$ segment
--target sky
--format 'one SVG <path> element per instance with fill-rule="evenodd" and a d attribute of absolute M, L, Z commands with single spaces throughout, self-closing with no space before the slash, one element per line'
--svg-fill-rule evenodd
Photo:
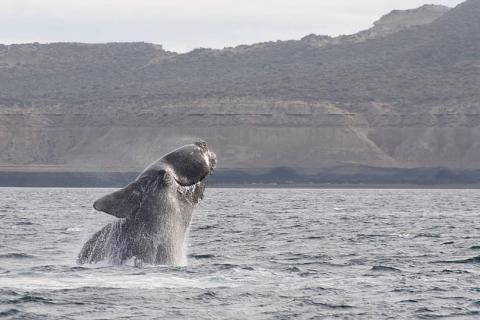
<path fill-rule="evenodd" d="M 418 7 L 426 3 L 440 4 L 453 7 L 459 4 L 463 0 L 0 0 L 0 44 L 43 42 L 85 42 L 92 43 L 141 41 L 161 44 L 168 51 L 185 52 L 198 48 L 221 48 L 267 41 L 298 39 L 312 33 L 332 36 L 355 33 L 368 28 L 383 15 L 395 9 L 409 9 Z"/>

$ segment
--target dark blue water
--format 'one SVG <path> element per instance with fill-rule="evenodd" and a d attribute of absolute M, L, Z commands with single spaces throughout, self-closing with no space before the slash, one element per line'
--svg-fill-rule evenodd
<path fill-rule="evenodd" d="M 190 235 L 188 267 L 144 266 L 76 266 L 75 258 L 85 240 L 113 218 L 91 209 L 92 201 L 109 191 L 105 189 L 22 189 L 0 188 L 0 319 L 304 319 L 432 319 L 445 317 L 455 319 L 480 319 L 480 190 L 338 190 L 270 189 L 208 189 L 205 199 L 195 212 Z"/>

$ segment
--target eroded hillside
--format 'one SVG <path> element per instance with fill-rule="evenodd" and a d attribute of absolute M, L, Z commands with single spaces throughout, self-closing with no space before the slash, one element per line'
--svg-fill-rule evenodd
<path fill-rule="evenodd" d="M 0 165 L 2 170 L 95 171 L 132 171 L 140 169 L 169 149 L 199 137 L 206 139 L 219 154 L 221 167 L 254 169 L 287 166 L 307 171 L 343 165 L 366 165 L 378 167 L 428 167 L 477 168 L 480 160 L 480 55 L 480 0 L 469 0 L 453 9 L 437 6 L 425 6 L 415 10 L 395 11 L 382 18 L 370 29 L 354 35 L 335 38 L 312 35 L 297 41 L 272 42 L 219 50 L 200 49 L 184 54 L 164 51 L 161 46 L 142 43 L 83 44 L 74 43 L 38 44 L 0 46 Z"/>

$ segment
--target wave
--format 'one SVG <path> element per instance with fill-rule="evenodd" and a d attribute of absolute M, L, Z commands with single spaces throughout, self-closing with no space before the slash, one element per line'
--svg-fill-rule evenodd
<path fill-rule="evenodd" d="M 331 309 L 350 309 L 354 308 L 354 306 L 343 304 L 336 304 L 324 302 L 320 302 L 314 301 L 310 299 L 301 298 L 300 300 L 304 303 L 308 305 L 312 305 L 326 308 Z"/>
<path fill-rule="evenodd" d="M 26 295 L 19 298 L 13 299 L 8 301 L 7 303 L 13 304 L 26 303 L 32 303 L 30 302 L 38 303 L 49 304 L 53 304 L 53 301 L 50 299 L 37 296 L 27 295 Z"/>
<path fill-rule="evenodd" d="M 424 237 L 429 238 L 441 238 L 441 235 L 440 234 L 428 233 L 420 233 L 416 235 L 415 234 L 414 238 Z"/>
<path fill-rule="evenodd" d="M 375 265 L 370 269 L 371 271 L 382 272 L 402 272 L 402 270 L 392 267 L 385 266 L 379 265 Z"/>
<path fill-rule="evenodd" d="M 211 254 L 189 254 L 188 256 L 189 258 L 200 259 L 208 259 L 215 258 L 215 255 Z"/>
<path fill-rule="evenodd" d="M 35 258 L 35 256 L 23 253 L 7 253 L 5 254 L 0 254 L 0 259 L 22 259 Z"/>
<path fill-rule="evenodd" d="M 458 260 L 447 260 L 435 261 L 432 263 L 437 263 L 454 264 L 460 264 L 464 263 L 465 264 L 476 263 L 480 263 L 480 256 L 476 256 L 470 258 Z"/>
<path fill-rule="evenodd" d="M 20 222 L 16 222 L 15 225 L 34 225 L 34 223 L 29 221 L 18 221 Z"/>
<path fill-rule="evenodd" d="M 211 225 L 207 225 L 205 226 L 201 226 L 195 227 L 192 229 L 200 230 L 204 230 L 215 229 L 219 227 L 217 226 Z"/>
<path fill-rule="evenodd" d="M 15 315 L 21 312 L 20 311 L 20 310 L 12 308 L 10 309 L 9 309 L 5 311 L 0 311 L 0 317 L 7 317 Z"/>

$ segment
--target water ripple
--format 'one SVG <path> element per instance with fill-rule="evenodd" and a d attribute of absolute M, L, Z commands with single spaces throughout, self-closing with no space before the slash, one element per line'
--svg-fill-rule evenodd
<path fill-rule="evenodd" d="M 432 319 L 441 318 L 478 319 L 480 315 L 479 285 L 480 239 L 478 224 L 474 223 L 480 210 L 480 190 L 367 190 L 209 189 L 194 215 L 189 242 L 189 265 L 182 267 L 154 266 L 112 266 L 105 264 L 76 266 L 75 260 L 80 248 L 93 232 L 112 221 L 112 217 L 94 211 L 89 204 L 110 190 L 98 189 L 4 189 L 0 194 L 0 219 L 0 318 L 13 319 L 248 319 L 256 320 L 271 319 Z"/>

